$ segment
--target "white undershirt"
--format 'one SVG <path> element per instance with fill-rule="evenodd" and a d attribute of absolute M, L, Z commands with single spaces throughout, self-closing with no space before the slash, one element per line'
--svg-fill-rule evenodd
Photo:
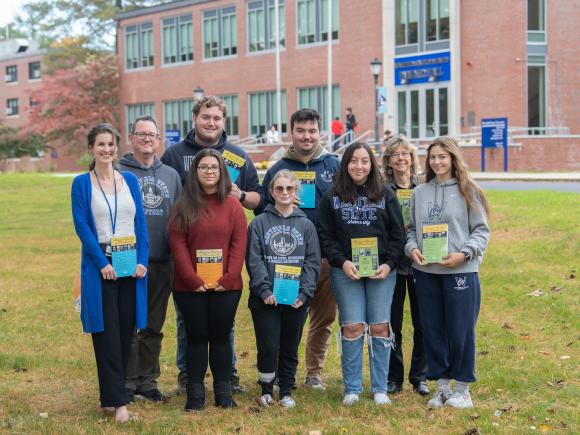
<path fill-rule="evenodd" d="M 108 245 L 113 234 L 111 216 L 107 204 L 99 187 L 92 185 L 92 194 L 91 207 L 95 223 L 99 243 Z M 117 236 L 135 235 L 134 222 L 136 209 L 135 204 L 127 184 L 123 181 L 123 186 L 117 195 L 118 209 L 115 231 Z M 107 199 L 111 208 L 111 212 L 114 220 L 115 212 L 115 194 L 106 194 Z"/>

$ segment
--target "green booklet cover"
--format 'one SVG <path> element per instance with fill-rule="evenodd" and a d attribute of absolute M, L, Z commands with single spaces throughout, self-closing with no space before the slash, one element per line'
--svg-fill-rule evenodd
<path fill-rule="evenodd" d="M 378 251 L 378 239 L 374 236 L 369 238 L 355 238 L 351 239 L 352 253 L 352 260 L 357 269 L 359 277 L 369 277 L 374 276 L 379 266 Z"/>
<path fill-rule="evenodd" d="M 396 193 L 401 209 L 403 217 L 403 221 L 405 226 L 409 224 L 410 202 L 411 204 L 412 190 L 410 189 L 396 189 Z"/>
<path fill-rule="evenodd" d="M 436 225 L 429 225 L 423 226 L 422 233 L 423 233 L 422 248 L 422 253 L 427 263 L 439 263 L 443 261 L 442 257 L 446 256 L 448 253 L 448 224 L 438 224 Z"/>

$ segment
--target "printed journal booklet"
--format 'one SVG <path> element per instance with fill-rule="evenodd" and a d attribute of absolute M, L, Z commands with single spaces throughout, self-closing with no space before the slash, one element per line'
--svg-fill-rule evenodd
<path fill-rule="evenodd" d="M 112 265 L 118 277 L 125 277 L 133 275 L 135 272 L 137 264 L 136 237 L 135 235 L 125 236 L 111 237 Z"/>
<path fill-rule="evenodd" d="M 400 205 L 403 218 L 403 222 L 405 226 L 409 224 L 410 202 L 411 204 L 412 190 L 410 189 L 397 189 L 396 194 Z"/>
<path fill-rule="evenodd" d="M 316 171 L 293 171 L 293 173 L 299 180 L 301 184 L 300 187 L 299 196 L 301 201 L 300 208 L 315 208 L 316 190 L 315 180 L 316 180 Z"/>
<path fill-rule="evenodd" d="M 369 277 L 374 276 L 379 266 L 378 251 L 378 240 L 375 236 L 370 238 L 355 238 L 351 239 L 352 253 L 352 260 L 357 269 L 359 277 Z"/>
<path fill-rule="evenodd" d="M 281 265 L 275 265 L 275 274 L 273 286 L 273 293 L 277 300 L 278 304 L 292 305 L 295 301 L 299 292 L 301 267 Z"/>
<path fill-rule="evenodd" d="M 245 163 L 245 159 L 235 154 L 228 150 L 225 150 L 222 155 L 225 164 L 228 170 L 232 183 L 235 183 L 239 175 L 241 170 Z"/>
<path fill-rule="evenodd" d="M 207 287 L 211 289 L 218 287 L 218 280 L 223 276 L 223 254 L 222 249 L 200 249 L 196 251 L 196 270 L 197 274 L 204 282 Z"/>
<path fill-rule="evenodd" d="M 422 255 L 424 256 L 426 263 L 439 263 L 443 261 L 442 257 L 446 256 L 448 253 L 448 224 L 439 224 L 435 225 L 429 225 L 423 226 Z"/>

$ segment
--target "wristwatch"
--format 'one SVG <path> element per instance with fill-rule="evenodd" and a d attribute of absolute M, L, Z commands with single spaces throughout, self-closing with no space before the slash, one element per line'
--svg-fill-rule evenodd
<path fill-rule="evenodd" d="M 241 190 L 241 195 L 239 200 L 242 204 L 245 201 L 246 197 L 246 192 L 242 191 Z"/>
<path fill-rule="evenodd" d="M 471 260 L 471 254 L 466 251 L 460 251 L 465 257 L 465 262 L 467 262 Z"/>

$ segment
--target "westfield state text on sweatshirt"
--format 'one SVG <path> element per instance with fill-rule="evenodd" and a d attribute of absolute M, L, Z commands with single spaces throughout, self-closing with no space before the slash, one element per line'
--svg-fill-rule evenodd
<path fill-rule="evenodd" d="M 477 272 L 490 237 L 490 232 L 484 207 L 474 194 L 473 199 L 474 209 L 468 209 L 464 198 L 458 188 L 457 181 L 454 177 L 441 184 L 434 178 L 428 182 L 416 187 L 413 191 L 410 210 L 410 221 L 407 233 L 407 243 L 405 247 L 405 253 L 408 257 L 415 247 L 422 251 L 422 242 L 423 226 L 437 224 L 448 224 L 448 252 L 468 252 L 471 256 L 471 260 L 452 269 L 436 264 L 430 264 L 423 266 L 414 263 L 413 267 L 424 272 L 438 274 L 447 274 Z"/>
<path fill-rule="evenodd" d="M 178 173 L 181 179 L 182 185 L 184 184 L 191 165 L 196 154 L 203 149 L 208 148 L 195 143 L 195 128 L 187 134 L 184 140 L 166 149 L 161 159 L 163 163 L 175 169 Z M 228 142 L 226 133 L 224 131 L 217 145 L 211 147 L 222 154 L 227 150 L 245 160 L 235 183 L 241 190 L 248 192 L 256 192 L 261 194 L 261 189 L 256 168 L 247 153 L 242 149 Z"/>
<path fill-rule="evenodd" d="M 144 211 L 146 217 L 150 247 L 149 256 L 149 261 L 169 261 L 171 257 L 167 236 L 167 222 L 170 210 L 181 192 L 181 181 L 176 171 L 155 158 L 152 166 L 146 167 L 136 161 L 132 153 L 128 153 L 121 160 L 119 164 L 120 169 L 132 172 L 138 179 Z"/>
<path fill-rule="evenodd" d="M 318 232 L 322 247 L 332 267 L 342 268 L 345 261 L 352 261 L 352 251 L 351 238 L 358 238 L 377 237 L 378 245 L 379 263 L 388 265 L 393 271 L 403 255 L 404 239 L 403 221 L 399 203 L 392 190 L 385 186 L 384 192 L 379 201 L 373 203 L 366 197 L 364 186 L 357 186 L 357 196 L 355 202 L 346 202 L 341 200 L 334 188 L 329 191 L 321 202 L 318 221 Z"/>
<path fill-rule="evenodd" d="M 273 286 L 275 267 L 278 264 L 302 268 L 298 298 L 306 304 L 314 295 L 321 268 L 321 263 L 319 243 L 314 225 L 306 216 L 303 211 L 297 208 L 287 218 L 280 214 L 273 205 L 268 204 L 261 215 L 257 216 L 251 223 L 248 230 L 248 244 L 246 254 L 246 265 L 250 279 L 250 290 L 252 295 L 264 300 L 273 294 Z"/>

